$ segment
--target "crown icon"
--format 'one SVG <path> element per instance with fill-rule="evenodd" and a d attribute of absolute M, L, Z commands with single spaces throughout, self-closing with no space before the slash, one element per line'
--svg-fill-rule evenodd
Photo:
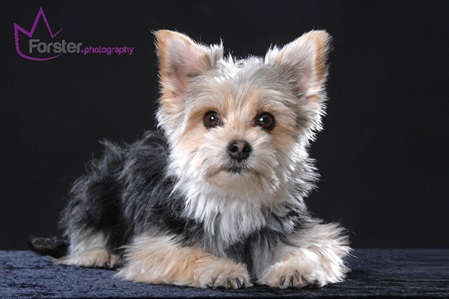
<path fill-rule="evenodd" d="M 30 30 L 28 31 L 19 25 L 14 22 L 14 31 L 15 45 L 17 53 L 23 58 L 28 60 L 41 61 L 45 61 L 53 59 L 58 57 L 63 54 L 59 54 L 54 56 L 44 58 L 34 57 L 28 55 L 22 52 L 19 45 L 19 32 L 23 33 L 30 38 L 32 38 L 38 24 L 41 19 L 43 20 L 49 33 L 51 38 L 55 38 L 62 30 L 62 28 L 55 33 L 54 34 L 45 15 L 44 11 L 41 6 Z"/>

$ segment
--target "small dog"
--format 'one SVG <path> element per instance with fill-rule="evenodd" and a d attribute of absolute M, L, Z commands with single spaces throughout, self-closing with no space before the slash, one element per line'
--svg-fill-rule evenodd
<path fill-rule="evenodd" d="M 321 128 L 321 117 L 324 113 L 326 96 L 324 87 L 328 72 L 327 59 L 330 37 L 325 31 L 311 31 L 281 48 L 270 48 L 264 58 L 254 57 L 238 60 L 230 56 L 224 58 L 222 44 L 206 46 L 195 42 L 185 35 L 172 31 L 156 31 L 156 44 L 159 58 L 161 94 L 157 116 L 159 131 L 147 132 L 142 140 L 130 145 L 104 142 L 104 156 L 91 162 L 87 174 L 75 181 L 70 193 L 70 199 L 61 217 L 62 239 L 30 238 L 30 246 L 39 253 L 51 256 L 56 263 L 86 267 L 118 268 L 118 276 L 124 279 L 139 282 L 207 287 L 242 288 L 257 283 L 279 288 L 321 287 L 329 283 L 342 282 L 348 269 L 343 258 L 351 252 L 345 230 L 336 224 L 325 224 L 310 215 L 303 200 L 314 186 L 318 176 L 307 151 L 309 144 Z"/>

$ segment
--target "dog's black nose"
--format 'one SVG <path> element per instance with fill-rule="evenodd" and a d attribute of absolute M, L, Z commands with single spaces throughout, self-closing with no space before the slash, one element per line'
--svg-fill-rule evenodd
<path fill-rule="evenodd" d="M 228 153 L 232 159 L 239 161 L 239 162 L 243 160 L 248 158 L 252 150 L 252 149 L 249 143 L 245 141 L 239 140 L 234 140 L 236 141 L 231 141 L 228 146 Z"/>

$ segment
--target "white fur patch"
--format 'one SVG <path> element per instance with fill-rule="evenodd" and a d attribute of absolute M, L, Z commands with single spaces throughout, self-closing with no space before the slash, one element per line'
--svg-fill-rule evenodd
<path fill-rule="evenodd" d="M 334 283 L 343 281 L 348 270 L 344 263 L 343 258 L 351 252 L 347 239 L 343 232 L 342 228 L 335 224 L 319 224 L 307 229 L 303 229 L 294 234 L 290 235 L 287 240 L 295 246 L 280 244 L 276 250 L 276 259 L 279 261 L 264 271 L 259 281 L 261 283 L 276 287 L 286 288 L 287 287 L 294 287 L 301 288 L 309 285 L 317 287 L 321 287 L 329 283 Z"/>

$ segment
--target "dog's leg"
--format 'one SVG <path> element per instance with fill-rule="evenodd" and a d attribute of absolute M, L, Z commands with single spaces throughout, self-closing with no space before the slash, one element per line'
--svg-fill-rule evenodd
<path fill-rule="evenodd" d="M 252 286 L 249 275 L 245 265 L 235 263 L 231 260 L 220 258 L 206 252 L 200 248 L 188 247 L 184 247 L 178 244 L 169 236 L 141 236 L 135 240 L 125 251 L 125 264 L 118 274 L 121 278 L 138 282 L 143 282 L 157 284 L 168 284 L 185 285 L 204 288 L 209 287 L 239 288 Z"/>
<path fill-rule="evenodd" d="M 300 288 L 308 286 L 315 287 L 321 287 L 329 283 L 335 283 L 343 280 L 348 269 L 345 265 L 343 258 L 350 253 L 347 238 L 344 234 L 342 228 L 334 224 L 318 224 L 310 228 L 303 229 L 288 237 L 288 241 L 292 245 L 281 244 L 277 245 L 276 262 L 265 270 L 259 278 L 259 282 L 273 287 L 284 288 L 292 287 L 296 288 Z"/>
<path fill-rule="evenodd" d="M 112 251 L 122 245 L 124 239 L 122 227 L 119 223 L 123 186 L 117 177 L 122 168 L 124 161 L 124 149 L 111 143 L 103 142 L 105 148 L 103 158 L 90 161 L 86 174 L 75 181 L 69 193 L 69 201 L 61 216 L 60 227 L 63 232 L 63 237 L 69 242 L 68 255 L 56 260 L 57 263 L 87 267 L 115 268 L 120 265 L 120 257 Z"/>
<path fill-rule="evenodd" d="M 90 232 L 86 232 L 81 236 L 71 236 L 71 237 L 68 255 L 57 259 L 53 259 L 54 263 L 69 265 L 73 265 L 85 267 L 116 268 L 120 263 L 120 256 L 114 253 L 106 247 L 107 239 L 103 233 L 99 232 L 95 233 Z"/>

